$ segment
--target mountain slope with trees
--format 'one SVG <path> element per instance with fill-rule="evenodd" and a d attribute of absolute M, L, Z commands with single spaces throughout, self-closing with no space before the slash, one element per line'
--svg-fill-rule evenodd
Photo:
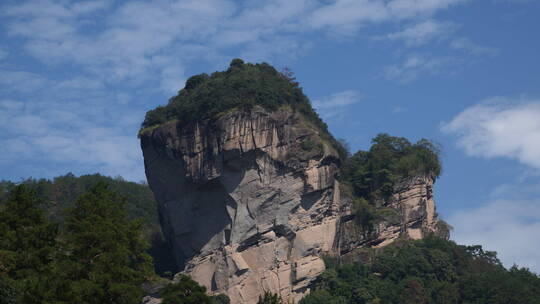
<path fill-rule="evenodd" d="M 62 229 L 58 229 L 60 223 L 49 220 L 41 207 L 45 202 L 35 191 L 26 185 L 17 185 L 9 193 L 5 202 L 0 209 L 0 297 L 4 303 L 44 304 L 49 303 L 120 303 L 133 304 L 138 303 L 143 295 L 142 283 L 153 275 L 152 258 L 147 254 L 148 244 L 144 239 L 141 220 L 129 220 L 125 207 L 125 199 L 109 189 L 105 183 L 97 183 L 73 202 L 72 206 L 67 209 Z"/>
<path fill-rule="evenodd" d="M 540 303 L 540 277 L 527 269 L 514 266 L 506 270 L 497 258 L 495 252 L 486 251 L 480 246 L 462 246 L 450 241 L 435 237 L 430 237 L 422 240 L 399 242 L 384 249 L 382 253 L 376 255 L 370 264 L 359 263 L 341 264 L 337 260 L 321 275 L 315 285 L 315 290 L 301 301 L 300 304 L 357 304 L 374 303 L 397 304 L 420 304 L 424 303 L 441 304 L 473 303 L 478 304 L 533 304 Z"/>
<path fill-rule="evenodd" d="M 151 245 L 148 251 L 154 259 L 155 269 L 158 274 L 162 274 L 168 271 L 173 272 L 177 271 L 176 266 L 169 252 L 170 250 L 167 243 L 163 238 L 155 199 L 153 193 L 146 184 L 127 181 L 120 177 L 113 178 L 97 174 L 82 175 L 78 177 L 69 173 L 50 179 L 34 179 L 30 178 L 16 183 L 9 181 L 0 181 L 0 205 L 5 204 L 11 191 L 21 184 L 34 191 L 41 203 L 39 208 L 43 210 L 45 217 L 52 221 L 59 223 L 59 229 L 63 229 L 67 209 L 73 206 L 77 198 L 99 183 L 106 183 L 112 191 L 116 192 L 126 201 L 125 207 L 128 218 L 132 220 L 137 219 L 141 220 L 142 229 L 144 238 Z"/>

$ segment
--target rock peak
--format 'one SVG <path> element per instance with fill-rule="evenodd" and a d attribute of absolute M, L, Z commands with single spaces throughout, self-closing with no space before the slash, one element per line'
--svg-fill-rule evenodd
<path fill-rule="evenodd" d="M 196 119 L 163 121 L 140 133 L 147 178 L 157 200 L 162 227 L 167 240 L 171 243 L 177 263 L 181 270 L 206 287 L 211 294 L 226 293 L 233 303 L 256 303 L 260 295 L 267 291 L 280 294 L 286 300 L 299 301 L 310 289 L 313 282 L 326 268 L 322 257 L 328 255 L 345 259 L 357 259 L 362 253 L 363 248 L 381 248 L 400 238 L 417 239 L 438 231 L 433 194 L 434 177 L 427 175 L 416 175 L 405 178 L 394 184 L 390 195 L 376 199 L 372 202 L 380 214 L 368 229 L 358 224 L 359 209 L 358 200 L 347 185 L 340 184 L 338 178 L 344 159 L 324 124 L 315 116 L 286 104 L 271 108 L 257 103 L 249 107 L 235 107 Z M 204 78 L 186 83 L 186 89 L 192 90 L 208 80 Z M 247 64 L 236 62 L 231 68 L 241 69 Z"/>

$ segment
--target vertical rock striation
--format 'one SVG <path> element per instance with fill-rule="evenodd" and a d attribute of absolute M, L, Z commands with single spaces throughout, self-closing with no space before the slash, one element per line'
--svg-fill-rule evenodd
<path fill-rule="evenodd" d="M 436 179 L 432 176 L 414 176 L 395 185 L 393 195 L 386 200 L 378 200 L 378 210 L 383 211 L 385 215 L 376 223 L 372 232 L 359 231 L 358 225 L 354 221 L 351 199 L 342 199 L 342 214 L 339 235 L 339 246 L 338 251 L 340 256 L 351 256 L 357 249 L 372 248 L 380 248 L 390 244 L 400 238 L 409 239 L 420 239 L 430 234 L 435 234 L 445 237 L 444 232 L 439 230 L 433 194 L 433 186 Z"/>
<path fill-rule="evenodd" d="M 306 292 L 310 282 L 325 269 L 321 255 L 333 250 L 339 218 L 339 194 L 335 175 L 339 160 L 336 152 L 322 140 L 316 129 L 299 115 L 286 110 L 270 113 L 259 107 L 250 112 L 236 111 L 223 115 L 215 121 L 198 121 L 183 127 L 173 123 L 166 124 L 141 137 L 147 177 L 157 199 L 163 228 L 167 238 L 172 244 L 177 262 L 187 273 L 213 293 L 227 293 L 233 303 L 255 303 L 264 290 L 280 293 L 283 297 L 297 300 Z"/>
<path fill-rule="evenodd" d="M 434 177 L 414 177 L 397 185 L 394 195 L 379 205 L 392 211 L 386 220 L 377 223 L 374 231 L 368 235 L 360 233 L 354 223 L 351 199 L 340 196 L 340 186 L 336 178 L 340 162 L 338 154 L 314 126 L 299 114 L 287 109 L 270 112 L 257 107 L 250 111 L 233 110 L 213 120 L 196 121 L 186 125 L 170 122 L 140 134 L 148 182 L 157 199 L 163 231 L 173 248 L 176 261 L 182 271 L 206 287 L 212 293 L 226 293 L 231 299 L 231 303 L 256 303 L 260 294 L 267 291 L 281 294 L 283 298 L 297 301 L 308 292 L 312 282 L 325 268 L 322 255 L 349 255 L 359 248 L 385 246 L 400 237 L 417 239 L 435 231 L 437 222 L 432 192 Z"/>

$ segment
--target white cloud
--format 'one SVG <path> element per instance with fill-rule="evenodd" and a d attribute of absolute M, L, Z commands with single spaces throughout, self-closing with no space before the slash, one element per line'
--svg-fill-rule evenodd
<path fill-rule="evenodd" d="M 450 43 L 450 47 L 456 50 L 461 50 L 477 56 L 493 56 L 497 55 L 500 51 L 496 48 L 482 46 L 474 43 L 466 38 L 457 38 Z"/>
<path fill-rule="evenodd" d="M 116 2 L 111 0 L 72 1 L 68 0 L 33 0 L 1 5 L 0 14 L 2 25 L 14 49 L 21 49 L 42 63 L 43 74 L 3 67 L 0 71 L 0 91 L 6 99 L 0 102 L 0 127 L 3 131 L 0 142 L 6 148 L 0 159 L 2 166 L 8 166 L 15 161 L 34 160 L 46 163 L 58 170 L 67 167 L 58 165 L 66 163 L 73 167 L 92 168 L 106 174 L 121 175 L 134 180 L 142 179 L 142 162 L 135 133 L 144 114 L 135 108 L 135 99 L 142 94 L 159 89 L 168 94 L 174 93 L 183 86 L 189 62 L 202 60 L 214 65 L 230 60 L 230 54 L 240 54 L 249 60 L 278 62 L 284 59 L 297 57 L 314 45 L 307 37 L 322 34 L 351 36 L 364 26 L 375 23 L 414 23 L 419 17 L 421 21 L 462 0 L 335 0 L 329 1 L 301 0 L 295 1 L 279 0 L 238 2 L 230 0 L 169 0 Z M 332 95 L 315 102 L 326 116 L 339 113 L 339 109 L 361 99 L 356 91 L 346 91 Z"/>
<path fill-rule="evenodd" d="M 345 34 L 354 34 L 363 24 L 370 22 L 378 22 L 390 19 L 390 12 L 385 4 L 380 1 L 358 0 L 338 0 L 321 7 L 314 11 L 309 20 L 309 25 L 315 29 L 325 28 Z"/>
<path fill-rule="evenodd" d="M 494 188 L 490 195 L 492 201 L 480 207 L 470 210 L 462 210 L 451 215 L 448 220 L 455 228 L 452 236 L 457 242 L 467 244 L 482 244 L 486 249 L 498 251 L 500 260 L 508 267 L 516 263 L 540 273 L 540 244 L 537 240 L 540 230 L 540 190 L 536 174 L 540 168 L 540 102 L 533 100 L 528 101 L 520 100 L 515 101 L 501 98 L 493 98 L 464 110 L 449 122 L 442 125 L 442 131 L 457 136 L 458 144 L 468 155 L 487 158 L 498 157 L 506 157 L 517 160 L 531 168 L 515 183 L 504 184 Z"/>
<path fill-rule="evenodd" d="M 410 55 L 402 63 L 385 67 L 383 71 L 383 76 L 388 79 L 396 81 L 403 84 L 412 82 L 422 73 L 428 73 L 434 75 L 443 72 L 449 72 L 454 68 L 461 64 L 460 60 L 452 57 L 434 57 L 432 58 L 420 55 Z"/>
<path fill-rule="evenodd" d="M 404 41 L 407 46 L 418 46 L 424 44 L 430 40 L 436 38 L 440 38 L 448 34 L 455 27 L 450 23 L 444 23 L 438 22 L 434 20 L 427 20 L 422 22 L 418 23 L 404 29 L 404 30 L 386 35 L 386 38 L 390 40 L 397 40 Z"/>
<path fill-rule="evenodd" d="M 499 157 L 507 157 L 518 161 L 533 168 L 540 169 L 540 101 L 515 101 L 499 98 L 495 98 L 466 109 L 455 117 L 448 123 L 442 124 L 442 131 L 457 136 L 458 144 L 468 155 L 488 158 Z"/>
<path fill-rule="evenodd" d="M 365 0 L 336 0 L 324 5 L 313 11 L 309 20 L 309 25 L 314 28 L 327 28 L 332 31 L 348 35 L 353 34 L 363 26 L 372 23 L 378 23 L 388 21 L 404 20 L 430 16 L 436 12 L 464 1 L 462 0 L 397 0 L 387 1 Z"/>
<path fill-rule="evenodd" d="M 458 211 L 449 217 L 448 221 L 454 228 L 451 238 L 460 244 L 475 245 L 481 244 L 486 250 L 498 251 L 498 256 L 507 268 L 515 264 L 523 267 L 527 267 L 540 274 L 540 242 L 537 241 L 540 234 L 540 200 L 506 200 L 500 199 L 474 209 Z"/>
<path fill-rule="evenodd" d="M 320 110 L 327 109 L 334 109 L 338 107 L 342 107 L 356 103 L 361 99 L 361 95 L 357 91 L 351 90 L 341 92 L 332 94 L 320 100 L 313 101 L 313 105 L 316 109 Z"/>
<path fill-rule="evenodd" d="M 321 31 L 351 35 L 368 23 L 395 22 L 401 20 L 412 20 L 420 16 L 429 16 L 436 12 L 458 3 L 463 0 L 340 0 L 321 2 L 311 0 L 289 1 L 284 0 L 258 1 L 248 1 L 239 6 L 236 2 L 225 0 L 193 0 L 185 1 L 159 0 L 151 2 L 132 1 L 113 7 L 112 1 L 100 0 L 80 2 L 40 0 L 2 7 L 9 35 L 25 38 L 25 49 L 36 58 L 48 63 L 76 63 L 85 69 L 111 81 L 157 77 L 167 77 L 173 68 L 177 73 L 184 70 L 186 62 L 193 58 L 199 58 L 204 53 L 225 53 L 228 48 L 240 46 L 245 54 L 257 59 L 267 59 L 278 54 L 289 54 L 291 49 L 284 46 L 288 44 L 302 45 L 308 41 L 301 41 L 300 34 Z M 418 42 L 421 35 L 427 36 L 428 28 L 423 35 L 418 27 L 416 34 L 410 32 L 403 35 L 416 35 Z M 170 84 L 162 84 L 161 89 L 171 92 Z M 165 56 L 172 56 L 169 60 L 155 60 Z M 174 61 L 174 68 L 168 67 L 167 62 Z M 195 53 L 193 46 L 198 46 Z"/>
<path fill-rule="evenodd" d="M 312 102 L 313 106 L 319 113 L 323 117 L 327 119 L 334 118 L 343 114 L 344 108 L 360 101 L 362 97 L 360 93 L 354 90 L 348 90 L 332 94 L 321 99 L 315 100 Z"/>
<path fill-rule="evenodd" d="M 0 69 L 0 91 L 13 91 L 22 92 L 35 91 L 39 89 L 43 88 L 46 82 L 45 78 L 37 74 L 23 71 L 16 71 L 4 69 Z"/>
<path fill-rule="evenodd" d="M 67 172 L 66 167 L 81 173 L 92 173 L 97 171 L 109 175 L 121 175 L 131 180 L 142 180 L 144 176 L 142 165 L 142 158 L 136 133 L 143 113 L 127 108 L 121 110 L 114 104 L 115 96 L 106 92 L 106 88 L 99 82 L 81 78 L 75 78 L 69 81 L 55 82 L 44 80 L 42 86 L 48 87 L 48 95 L 44 97 L 37 95 L 23 101 L 8 99 L 0 100 L 0 128 L 2 132 L 0 144 L 3 148 L 0 163 L 0 167 L 14 167 L 13 163 L 41 162 L 41 168 L 28 168 L 25 174 L 49 177 Z"/>

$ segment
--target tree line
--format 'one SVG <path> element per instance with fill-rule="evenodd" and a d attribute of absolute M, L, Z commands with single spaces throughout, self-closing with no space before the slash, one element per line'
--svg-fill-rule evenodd
<path fill-rule="evenodd" d="M 494 252 L 486 251 L 480 246 L 463 246 L 444 239 L 432 236 L 419 241 L 401 241 L 384 248 L 382 253 L 376 254 L 371 263 L 332 263 L 324 273 L 316 280 L 314 291 L 300 301 L 299 304 L 365 304 L 369 303 L 400 304 L 512 304 L 540 304 L 540 277 L 526 268 L 513 267 L 505 269 Z"/>
<path fill-rule="evenodd" d="M 160 291 L 164 304 L 229 304 L 229 299 L 224 295 L 208 296 L 205 288 L 186 276 L 179 276 L 175 282 L 159 277 L 155 273 L 152 257 L 148 253 L 150 245 L 145 238 L 143 219 L 130 219 L 127 198 L 119 194 L 107 183 L 101 181 L 89 187 L 63 210 L 60 222 L 47 217 L 46 199 L 27 183 L 9 185 L 9 191 L 4 191 L 0 208 L 0 304 L 70 304 L 74 303 L 89 304 L 139 304 L 145 293 L 142 283 L 159 286 L 163 285 Z"/>

